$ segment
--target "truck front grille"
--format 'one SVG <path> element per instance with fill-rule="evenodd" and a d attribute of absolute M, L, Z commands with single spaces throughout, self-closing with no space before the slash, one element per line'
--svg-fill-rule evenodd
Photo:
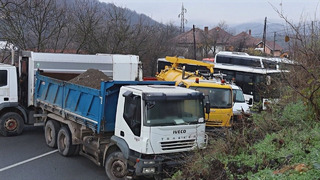
<path fill-rule="evenodd" d="M 163 151 L 170 150 L 182 149 L 193 148 L 191 147 L 195 146 L 195 139 L 188 139 L 190 140 L 185 140 L 171 141 L 161 142 L 161 147 Z"/>

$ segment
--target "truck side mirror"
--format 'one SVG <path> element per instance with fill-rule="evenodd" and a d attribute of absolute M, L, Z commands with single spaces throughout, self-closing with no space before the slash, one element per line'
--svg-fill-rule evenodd
<path fill-rule="evenodd" d="M 205 113 L 208 114 L 210 113 L 210 103 L 208 100 L 205 104 Z"/>
<path fill-rule="evenodd" d="M 133 96 L 133 92 L 129 91 L 125 91 L 127 92 L 123 93 L 123 97 L 126 97 L 124 98 L 128 97 L 132 97 Z"/>
<path fill-rule="evenodd" d="M 253 100 L 254 99 L 250 98 L 247 104 L 250 105 L 252 105 L 253 101 Z"/>

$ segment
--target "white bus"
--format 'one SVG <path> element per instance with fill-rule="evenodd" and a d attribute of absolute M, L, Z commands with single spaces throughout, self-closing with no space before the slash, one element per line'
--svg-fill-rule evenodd
<path fill-rule="evenodd" d="M 222 51 L 216 54 L 214 62 L 216 63 L 223 64 L 236 65 L 250 67 L 257 68 L 274 69 L 274 70 L 278 69 L 278 61 L 274 60 L 273 59 L 259 56 L 251 56 L 246 53 Z"/>
<path fill-rule="evenodd" d="M 281 79 L 281 73 L 287 71 L 283 65 L 290 64 L 294 64 L 290 61 L 286 62 L 279 59 L 275 59 L 256 56 L 251 56 L 247 54 L 240 53 L 226 52 L 220 52 L 216 54 L 214 64 L 214 71 L 226 74 L 226 81 L 234 81 L 236 85 L 240 86 L 247 97 L 253 96 L 253 102 L 262 102 L 263 109 L 267 108 L 264 105 L 268 104 L 271 99 L 277 99 L 280 97 L 280 93 L 279 88 L 277 84 Z"/>

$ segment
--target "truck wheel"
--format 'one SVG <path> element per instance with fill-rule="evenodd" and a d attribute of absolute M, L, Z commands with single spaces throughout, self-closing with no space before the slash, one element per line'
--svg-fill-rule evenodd
<path fill-rule="evenodd" d="M 59 152 L 64 156 L 69 156 L 73 155 L 76 149 L 76 146 L 74 145 L 72 145 L 72 137 L 70 132 L 68 128 L 66 127 L 61 127 L 61 128 L 58 133 L 57 140 L 57 144 Z"/>
<path fill-rule="evenodd" d="M 57 121 L 53 120 L 48 120 L 46 124 L 45 125 L 44 131 L 45 135 L 46 144 L 50 147 L 55 148 L 57 147 L 57 136 L 59 131 L 60 125 Z"/>
<path fill-rule="evenodd" d="M 13 112 L 9 112 L 0 117 L 0 133 L 4 136 L 9 136 L 18 135 L 22 133 L 24 127 L 24 123 L 22 117 L 17 113 Z"/>
<path fill-rule="evenodd" d="M 111 153 L 106 160 L 105 166 L 105 170 L 108 177 L 113 180 L 120 180 L 125 179 L 128 173 L 127 165 L 127 161 L 124 157 L 122 153 L 118 151 Z"/>

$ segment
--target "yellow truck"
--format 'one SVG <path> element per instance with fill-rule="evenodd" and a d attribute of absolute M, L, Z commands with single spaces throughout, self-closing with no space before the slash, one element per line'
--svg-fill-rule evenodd
<path fill-rule="evenodd" d="M 170 57 L 166 56 L 165 60 L 171 63 L 171 66 L 165 66 L 156 76 L 157 80 L 164 81 L 175 81 L 177 86 L 185 87 L 199 91 L 205 93 L 205 100 L 210 102 L 210 109 L 209 117 L 205 117 L 209 120 L 205 123 L 207 127 L 230 127 L 233 114 L 232 105 L 233 107 L 233 99 L 232 90 L 231 86 L 223 82 L 219 82 L 213 79 L 213 64 L 206 63 L 194 60 L 175 57 Z M 198 66 L 205 67 L 209 70 L 209 74 L 201 73 L 198 69 L 194 72 L 186 72 L 182 66 L 184 64 L 194 65 Z"/>

